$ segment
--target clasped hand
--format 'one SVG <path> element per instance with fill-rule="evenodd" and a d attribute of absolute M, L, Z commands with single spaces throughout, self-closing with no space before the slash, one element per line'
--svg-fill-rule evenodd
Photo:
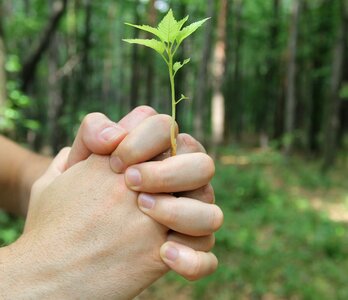
<path fill-rule="evenodd" d="M 24 235 L 12 246 L 21 245 L 22 255 L 36 262 L 36 281 L 44 289 L 37 288 L 37 296 L 49 297 L 53 295 L 58 299 L 131 299 L 169 270 L 170 268 L 191 281 L 212 273 L 217 267 L 217 259 L 210 251 L 214 244 L 214 233 L 222 224 L 222 211 L 214 204 L 214 191 L 209 183 L 214 173 L 214 163 L 197 141 L 187 134 L 178 134 L 178 156 L 169 157 L 170 139 L 169 129 L 171 120 L 169 116 L 156 114 L 154 110 L 147 107 L 138 107 L 117 124 L 113 123 L 101 114 L 92 114 L 86 117 L 81 126 L 72 148 L 65 148 L 56 157 L 47 171 L 33 186 Z M 23 276 L 22 280 L 34 280 Z"/>

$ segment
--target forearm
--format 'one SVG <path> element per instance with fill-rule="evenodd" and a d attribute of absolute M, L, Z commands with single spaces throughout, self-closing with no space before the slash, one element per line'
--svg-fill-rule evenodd
<path fill-rule="evenodd" d="M 21 147 L 9 140 L 1 136 L 0 137 L 0 207 L 12 213 L 19 215 L 26 215 L 29 200 L 30 190 L 33 182 L 42 175 L 47 168 L 51 160 L 52 159 L 37 155 Z"/>

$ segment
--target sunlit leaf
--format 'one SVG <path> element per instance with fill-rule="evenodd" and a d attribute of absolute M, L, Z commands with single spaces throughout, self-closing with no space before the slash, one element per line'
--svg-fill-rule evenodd
<path fill-rule="evenodd" d="M 183 28 L 179 33 L 176 38 L 177 43 L 180 44 L 181 44 L 183 40 L 184 40 L 192 34 L 208 20 L 211 18 L 207 18 L 200 21 L 193 23 L 192 24 L 188 26 Z"/>
<path fill-rule="evenodd" d="M 125 23 L 126 25 L 137 28 L 138 29 L 148 32 L 153 34 L 162 40 L 166 39 L 165 38 L 161 32 L 156 28 L 146 25 L 137 25 L 129 23 Z"/>
<path fill-rule="evenodd" d="M 163 54 L 165 50 L 165 46 L 160 41 L 153 39 L 123 39 L 123 41 L 124 41 L 131 44 L 136 44 L 145 46 L 153 49 L 159 53 L 159 54 Z"/>

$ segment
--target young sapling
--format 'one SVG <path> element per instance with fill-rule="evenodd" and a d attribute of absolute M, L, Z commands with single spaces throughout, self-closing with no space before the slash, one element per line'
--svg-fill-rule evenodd
<path fill-rule="evenodd" d="M 157 28 L 146 25 L 137 25 L 126 23 L 128 25 L 155 35 L 159 39 L 124 39 L 122 40 L 128 43 L 142 45 L 151 48 L 161 55 L 168 68 L 171 92 L 172 113 L 171 136 L 171 154 L 172 156 L 176 155 L 177 147 L 175 133 L 176 111 L 176 107 L 181 101 L 189 99 L 184 95 L 182 93 L 179 99 L 176 98 L 175 83 L 175 77 L 177 73 L 182 67 L 190 62 L 190 58 L 186 59 L 182 62 L 175 62 L 175 56 L 180 46 L 184 40 L 192 34 L 208 20 L 209 18 L 193 23 L 189 26 L 183 27 L 188 20 L 189 16 L 187 16 L 183 19 L 179 21 L 176 20 L 171 9 L 170 9 L 166 16 L 162 19 Z"/>

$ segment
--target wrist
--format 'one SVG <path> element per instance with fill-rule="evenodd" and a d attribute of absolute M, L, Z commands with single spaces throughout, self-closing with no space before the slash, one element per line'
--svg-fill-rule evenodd
<path fill-rule="evenodd" d="M 25 236 L 23 236 L 14 243 L 6 247 L 0 248 L 0 295 L 1 299 L 40 299 L 47 298 L 54 299 L 56 294 L 57 286 L 58 281 L 57 281 L 51 276 L 49 268 L 43 268 L 43 262 L 47 261 L 43 256 L 32 248 L 30 248 Z"/>

